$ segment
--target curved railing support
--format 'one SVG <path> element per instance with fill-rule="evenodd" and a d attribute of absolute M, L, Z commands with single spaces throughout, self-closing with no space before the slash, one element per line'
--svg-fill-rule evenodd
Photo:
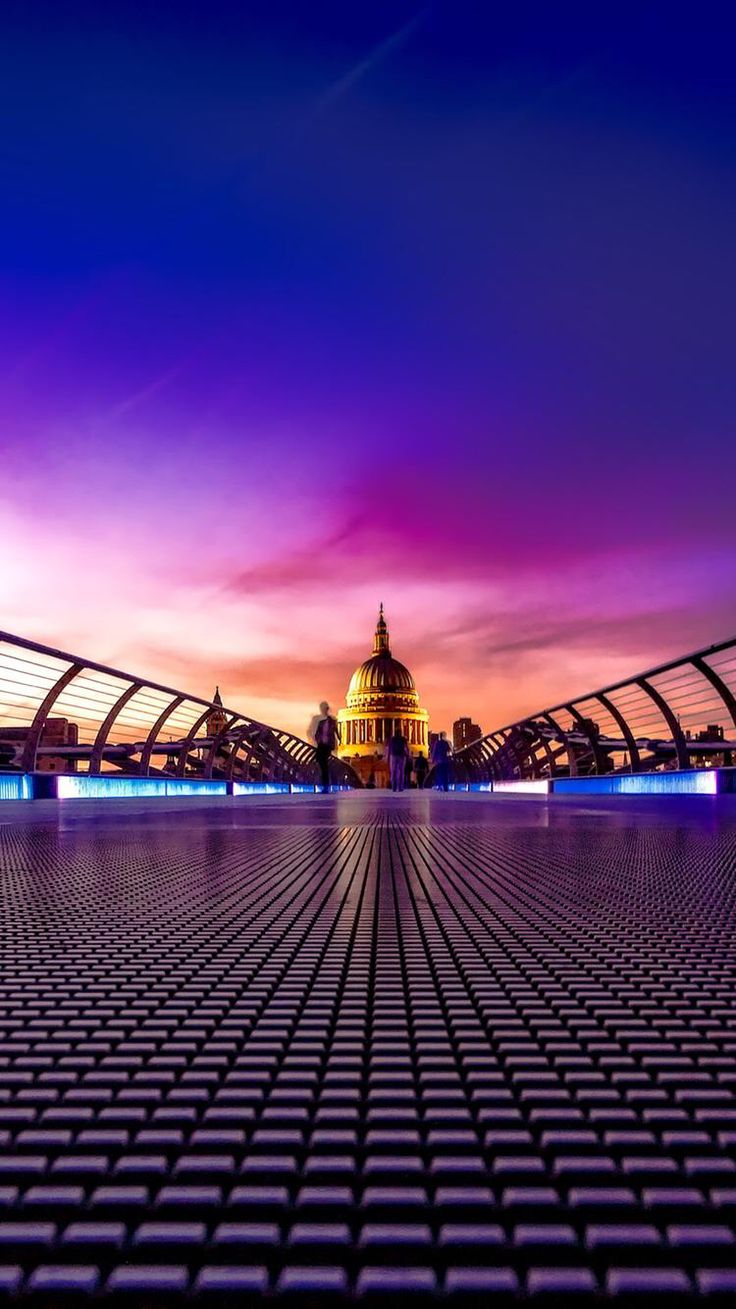
<path fill-rule="evenodd" d="M 628 749 L 630 761 L 630 771 L 634 773 L 640 771 L 641 761 L 639 748 L 627 721 L 616 705 L 602 691 L 595 696 L 601 704 L 609 713 L 620 728 Z"/>
<path fill-rule="evenodd" d="M 119 714 L 132 697 L 143 685 L 139 682 L 133 682 L 120 696 L 110 710 L 97 732 L 90 757 L 89 774 L 99 774 L 105 745 L 113 725 Z"/>
<path fill-rule="evenodd" d="M 208 705 L 204 711 L 194 722 L 185 738 L 180 742 L 173 743 L 178 753 L 176 771 L 176 776 L 180 777 L 184 776 L 188 757 L 199 731 L 213 711 L 213 707 Z"/>
<path fill-rule="evenodd" d="M 546 711 L 541 715 L 553 728 L 559 739 L 563 744 L 567 753 L 568 759 L 569 775 L 573 777 L 578 775 L 578 761 L 574 749 L 569 740 L 568 735 L 555 720 L 550 711 Z"/>
<path fill-rule="evenodd" d="M 668 703 L 659 691 L 644 677 L 636 678 L 636 683 L 652 700 L 660 711 L 672 734 L 679 769 L 686 769 L 690 768 L 690 758 L 686 741 L 678 720 Z"/>
<path fill-rule="evenodd" d="M 206 757 L 203 768 L 203 777 L 207 779 L 211 779 L 214 764 L 216 756 L 220 747 L 238 719 L 238 715 L 233 715 L 230 719 L 214 737 Z"/>
<path fill-rule="evenodd" d="M 249 724 L 247 724 L 240 729 L 233 740 L 230 757 L 228 762 L 227 777 L 229 781 L 233 781 L 235 776 L 235 767 L 237 760 L 238 752 L 244 739 L 247 738 L 248 732 L 252 730 Z"/>
<path fill-rule="evenodd" d="M 736 752 L 736 731 L 729 740 L 728 727 L 736 728 L 736 637 L 671 661 L 633 677 L 548 708 L 489 733 L 457 754 L 457 759 L 471 781 L 541 776 L 546 769 L 553 777 L 567 760 L 567 772 L 573 777 L 590 768 L 598 774 L 623 771 L 636 773 L 674 766 L 684 770 L 696 765 L 721 764 L 728 767 Z M 608 730 L 602 735 L 589 713 L 597 703 L 621 732 L 621 740 Z M 654 705 L 667 731 L 648 731 L 654 715 L 642 707 L 647 701 Z M 718 698 L 718 707 L 703 709 L 706 682 Z M 615 703 L 620 692 L 627 693 L 635 707 L 630 711 Z M 659 689 L 654 679 L 677 673 L 665 691 Z M 718 723 L 724 738 L 703 733 L 709 722 Z M 574 726 L 563 729 L 559 716 L 562 711 L 571 716 Z M 685 715 L 689 731 L 685 732 L 673 704 Z M 727 655 L 718 669 L 708 661 L 719 655 Z M 627 756 L 627 762 L 619 766 L 614 757 Z M 539 754 L 540 744 L 546 756 L 544 761 Z M 632 712 L 639 723 L 630 721 Z M 714 715 L 706 721 L 701 715 Z"/>
<path fill-rule="evenodd" d="M 54 757 L 54 767 L 76 770 L 78 764 L 94 776 L 109 762 L 120 773 L 149 776 L 153 757 L 166 754 L 170 759 L 155 771 L 184 776 L 194 750 L 201 752 L 191 771 L 202 777 L 225 771 L 232 778 L 239 766 L 257 781 L 260 777 L 289 782 L 314 781 L 316 747 L 291 734 L 225 708 L 226 726 L 219 731 L 201 731 L 211 715 L 223 713 L 223 707 L 154 682 L 0 631 L 0 770 L 34 771 L 40 754 Z M 67 707 L 62 711 L 76 731 L 68 733 L 72 740 L 44 741 L 44 731 L 61 698 Z M 360 786 L 360 780 L 347 763 L 334 760 L 331 773 L 343 783 Z M 166 743 L 160 739 L 167 725 L 180 708 L 183 725 L 176 729 L 176 739 Z M 82 691 L 66 700 L 62 693 L 77 678 L 88 678 Z M 241 760 L 238 753 L 247 741 L 247 760 Z M 123 716 L 129 739 L 120 739 Z M 218 756 L 225 743 L 228 747 L 219 769 Z"/>
<path fill-rule="evenodd" d="M 603 765 L 607 758 L 604 751 L 600 749 L 598 738 L 589 729 L 587 719 L 575 708 L 574 704 L 567 704 L 565 707 L 578 724 L 581 732 L 585 736 L 589 743 L 596 773 L 602 776 L 607 770 Z"/>
<path fill-rule="evenodd" d="M 85 665 L 75 661 L 58 679 L 48 692 L 36 711 L 27 736 L 21 758 L 21 769 L 27 772 L 34 771 L 36 767 L 38 747 L 43 730 L 52 708 L 61 693 L 83 670 Z"/>
<path fill-rule="evenodd" d="M 150 767 L 150 761 L 153 748 L 164 725 L 168 719 L 183 702 L 185 697 L 179 695 L 162 711 L 152 726 L 149 732 L 140 755 L 139 772 L 144 775 L 148 775 Z"/>
<path fill-rule="evenodd" d="M 691 660 L 692 665 L 700 672 L 717 692 L 731 718 L 733 724 L 736 728 L 736 697 L 726 685 L 716 672 L 699 656 L 693 656 Z"/>

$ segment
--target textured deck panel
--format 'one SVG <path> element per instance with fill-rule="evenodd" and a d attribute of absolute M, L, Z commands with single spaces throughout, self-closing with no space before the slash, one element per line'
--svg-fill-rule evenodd
<path fill-rule="evenodd" d="M 142 1304 L 201 1299 L 247 1305 L 265 1298 L 321 1305 L 350 1298 L 389 1305 L 401 1298 L 495 1305 L 527 1296 L 561 1304 L 718 1301 L 736 1290 L 736 948 L 736 808 L 730 798 L 589 803 L 414 794 L 165 805 L 161 802 L 7 806 L 0 815 L 0 1295 L 55 1303 L 95 1296 Z"/>

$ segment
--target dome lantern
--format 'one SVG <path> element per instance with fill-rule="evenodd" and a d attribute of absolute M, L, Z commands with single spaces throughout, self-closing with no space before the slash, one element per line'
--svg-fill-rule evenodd
<path fill-rule="evenodd" d="M 383 604 L 381 602 L 375 631 L 373 651 L 374 655 L 384 654 L 390 657 L 390 648 L 388 628 L 384 616 Z"/>

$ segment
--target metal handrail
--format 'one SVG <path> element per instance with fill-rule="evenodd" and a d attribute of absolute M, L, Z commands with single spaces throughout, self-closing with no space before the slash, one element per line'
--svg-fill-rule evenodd
<path fill-rule="evenodd" d="M 633 676 L 569 699 L 497 728 L 457 752 L 453 758 L 456 780 L 467 782 L 646 772 L 736 764 L 736 636 L 667 661 Z M 681 673 L 673 684 L 667 674 Z"/>
<path fill-rule="evenodd" d="M 128 776 L 183 776 L 310 784 L 318 780 L 315 748 L 300 738 L 210 700 L 0 630 L 0 770 L 13 772 L 50 771 L 114 772 Z M 335 757 L 329 765 L 333 784 L 361 786 L 351 765 Z"/>

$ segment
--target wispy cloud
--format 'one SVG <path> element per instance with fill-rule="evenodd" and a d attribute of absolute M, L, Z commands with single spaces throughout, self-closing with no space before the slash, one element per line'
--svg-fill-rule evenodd
<path fill-rule="evenodd" d="M 182 361 L 157 376 L 144 386 L 126 397 L 104 414 L 98 421 L 98 425 L 105 425 L 115 423 L 135 409 L 143 405 L 150 399 L 168 386 L 181 374 L 186 363 Z"/>
<path fill-rule="evenodd" d="M 411 38 L 426 21 L 432 11 L 429 6 L 421 10 L 377 45 L 361 60 L 354 65 L 324 91 L 303 123 L 303 129 L 310 127 L 360 83 L 407 44 Z"/>
<path fill-rule="evenodd" d="M 255 567 L 236 572 L 226 580 L 220 589 L 224 592 L 251 595 L 316 586 L 349 570 L 355 556 L 358 542 L 366 537 L 370 524 L 364 515 L 355 515 L 346 518 L 304 547 L 272 558 Z"/>

